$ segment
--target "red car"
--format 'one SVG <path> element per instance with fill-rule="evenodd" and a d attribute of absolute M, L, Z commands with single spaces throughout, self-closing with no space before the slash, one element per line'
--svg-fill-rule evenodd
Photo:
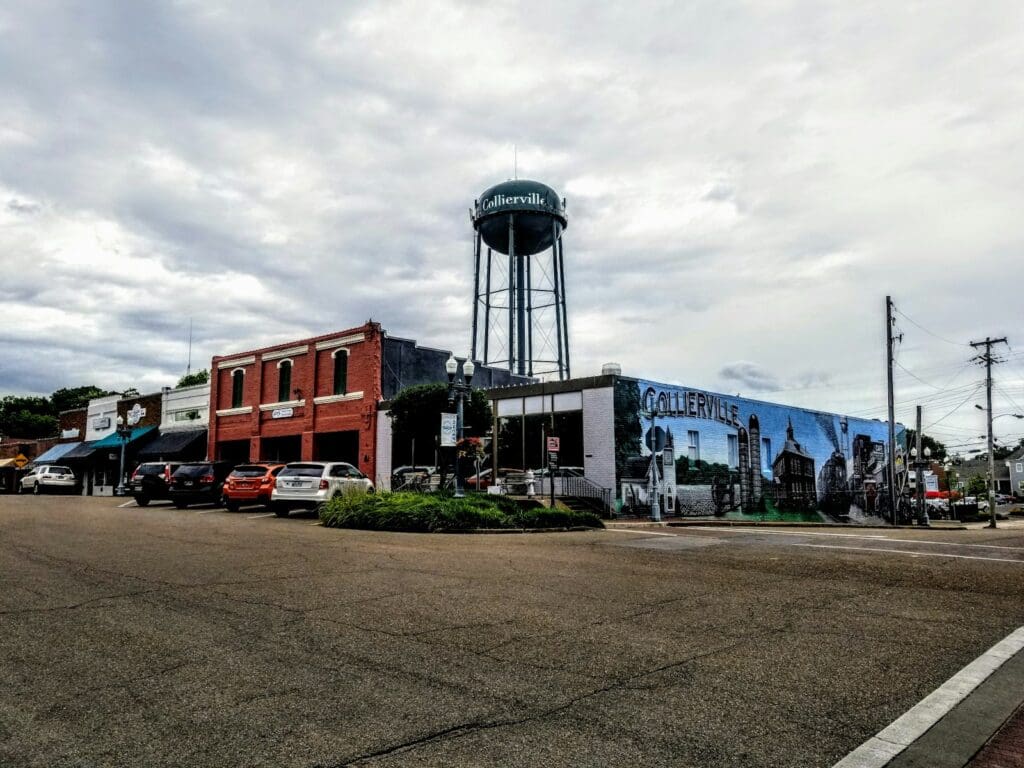
<path fill-rule="evenodd" d="M 261 504 L 269 507 L 277 476 L 284 467 L 284 464 L 268 464 L 259 463 L 239 465 L 231 472 L 224 484 L 223 495 L 225 507 L 230 511 L 236 511 L 244 504 Z"/>

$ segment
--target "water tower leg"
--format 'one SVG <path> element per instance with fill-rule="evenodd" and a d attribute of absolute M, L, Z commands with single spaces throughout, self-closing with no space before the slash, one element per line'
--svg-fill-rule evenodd
<path fill-rule="evenodd" d="M 534 375 L 533 360 L 533 342 L 534 338 L 533 329 L 532 306 L 533 291 L 532 274 L 532 257 L 523 257 L 526 261 L 526 311 L 528 330 L 528 375 L 532 377 Z"/>
<path fill-rule="evenodd" d="M 481 247 L 481 236 L 478 231 L 475 239 L 474 258 L 474 288 L 473 311 L 472 333 L 471 348 L 471 359 L 475 361 L 479 359 L 477 353 L 478 327 L 480 297 L 480 269 Z"/>
<path fill-rule="evenodd" d="M 552 261 L 553 283 L 553 303 L 555 311 L 557 346 L 557 362 L 559 379 L 564 381 L 564 366 L 561 311 L 560 304 L 561 290 L 558 266 L 558 241 L 559 235 L 557 221 L 552 220 Z"/>
<path fill-rule="evenodd" d="M 525 266 L 526 256 L 516 256 L 516 292 L 517 340 L 516 346 L 517 360 L 516 372 L 520 375 L 526 375 L 526 285 Z M 510 248 L 514 253 L 514 248 Z"/>
<path fill-rule="evenodd" d="M 509 373 L 513 372 L 515 368 L 515 291 L 515 280 L 514 215 L 509 215 L 509 250 L 508 273 L 508 341 Z"/>
<path fill-rule="evenodd" d="M 485 308 L 483 345 L 484 353 L 483 355 L 484 365 L 490 365 L 489 350 L 490 326 L 491 308 L 491 281 L 492 259 L 492 248 L 487 248 L 486 281 Z"/>
<path fill-rule="evenodd" d="M 560 237 L 557 242 L 558 246 L 558 267 L 560 274 L 561 297 L 562 329 L 564 341 L 564 348 L 565 352 L 564 356 L 565 374 L 566 379 L 571 378 L 568 325 L 566 309 L 565 283 L 564 266 L 564 251 L 563 244 Z"/>

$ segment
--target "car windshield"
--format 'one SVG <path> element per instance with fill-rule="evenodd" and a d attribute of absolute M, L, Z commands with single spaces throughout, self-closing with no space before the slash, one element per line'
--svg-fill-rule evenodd
<path fill-rule="evenodd" d="M 174 474 L 175 477 L 197 477 L 212 472 L 212 465 L 203 463 L 205 464 L 192 464 L 182 465 Z"/>
<path fill-rule="evenodd" d="M 261 477 L 265 475 L 267 471 L 267 467 L 256 465 L 245 465 L 234 468 L 230 476 L 237 478 L 250 478 Z"/>
<path fill-rule="evenodd" d="M 164 464 L 157 463 L 141 464 L 136 471 L 139 476 L 155 475 L 159 475 L 163 474 L 165 466 Z"/>
<path fill-rule="evenodd" d="M 308 464 L 298 464 L 286 466 L 280 473 L 280 477 L 290 476 L 311 477 L 320 477 L 323 473 L 324 468 L 322 465 Z"/>

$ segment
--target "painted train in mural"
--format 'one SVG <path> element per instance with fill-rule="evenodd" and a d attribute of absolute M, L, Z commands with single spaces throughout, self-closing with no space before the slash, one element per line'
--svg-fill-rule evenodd
<path fill-rule="evenodd" d="M 825 520 L 859 523 L 881 522 L 890 517 L 888 498 L 887 422 L 854 418 L 643 381 L 622 378 L 615 384 L 616 468 L 620 507 L 625 514 L 645 514 L 650 508 L 651 470 L 652 455 L 657 472 L 660 504 L 665 515 L 792 520 Z M 897 487 L 903 482 L 903 427 L 897 426 Z"/>

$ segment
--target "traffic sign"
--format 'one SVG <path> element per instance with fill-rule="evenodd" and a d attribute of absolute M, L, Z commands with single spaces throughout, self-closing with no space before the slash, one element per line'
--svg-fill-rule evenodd
<path fill-rule="evenodd" d="M 24 468 L 24 467 L 29 461 L 27 457 L 20 453 L 15 457 L 13 462 L 18 469 Z"/>
<path fill-rule="evenodd" d="M 556 436 L 548 436 L 547 439 L 547 451 L 556 453 L 559 452 L 560 438 Z"/>

